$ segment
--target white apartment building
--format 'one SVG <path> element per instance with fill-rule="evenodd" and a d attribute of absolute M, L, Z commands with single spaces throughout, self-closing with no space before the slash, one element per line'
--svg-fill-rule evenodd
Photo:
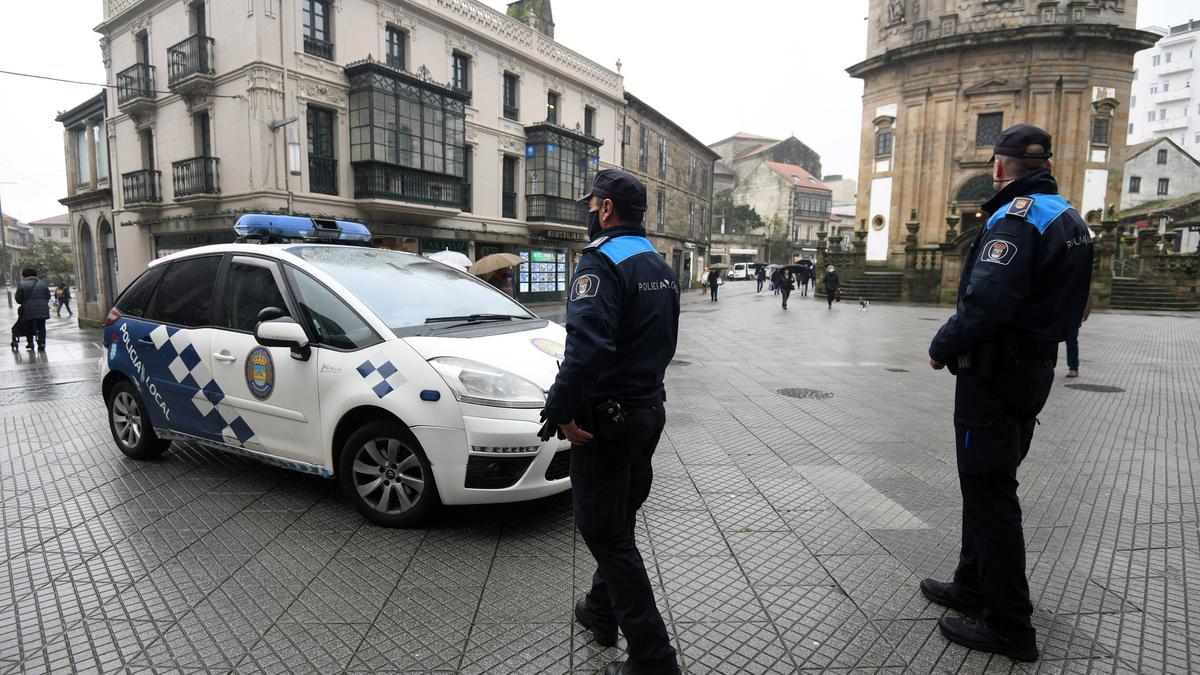
<path fill-rule="evenodd" d="M 1164 29 L 1156 27 L 1144 29 L 1164 36 L 1152 48 L 1136 53 L 1134 60 L 1134 78 L 1131 95 L 1128 137 L 1130 145 L 1157 138 L 1168 138 L 1194 155 L 1200 150 L 1200 80 L 1196 79 L 1200 66 L 1200 19 Z"/>
<path fill-rule="evenodd" d="M 585 243 L 585 208 L 574 201 L 601 167 L 618 166 L 624 105 L 622 77 L 554 41 L 548 1 L 512 3 L 517 20 L 472 0 L 104 0 L 104 21 L 98 28 L 110 86 L 106 130 L 113 178 L 112 215 L 120 263 L 118 286 L 129 284 L 150 259 L 187 247 L 233 240 L 232 223 L 241 213 L 277 211 L 366 222 L 378 245 L 413 251 L 457 250 L 475 257 L 506 250 L 527 257 L 516 288 L 522 301 L 562 299 L 576 255 Z"/>

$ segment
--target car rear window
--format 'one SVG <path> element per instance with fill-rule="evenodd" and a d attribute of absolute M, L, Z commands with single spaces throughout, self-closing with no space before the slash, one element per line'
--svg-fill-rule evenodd
<path fill-rule="evenodd" d="M 180 259 L 172 262 L 163 275 L 150 301 L 147 319 L 189 327 L 212 325 L 211 314 L 215 283 L 221 263 L 221 255 Z"/>
<path fill-rule="evenodd" d="M 145 271 L 121 294 L 115 304 L 116 309 L 124 315 L 134 317 L 144 317 L 147 303 L 166 269 L 166 265 L 158 265 Z"/>

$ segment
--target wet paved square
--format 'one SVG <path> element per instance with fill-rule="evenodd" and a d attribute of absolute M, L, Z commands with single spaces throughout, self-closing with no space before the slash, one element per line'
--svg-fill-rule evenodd
<path fill-rule="evenodd" d="M 729 283 L 715 305 L 693 290 L 685 300 L 677 362 L 668 371 L 668 425 L 655 459 L 656 480 L 637 532 L 665 616 L 687 672 L 1186 672 L 1200 665 L 1200 545 L 1197 522 L 1200 464 L 1200 317 L 1095 314 L 1081 332 L 1082 378 L 1077 382 L 1124 389 L 1113 393 L 1056 386 L 1020 476 L 1041 662 L 1022 665 L 949 645 L 935 629 L 943 610 L 924 601 L 915 584 L 924 576 L 948 577 L 956 557 L 960 518 L 950 416 L 952 377 L 929 370 L 924 351 L 947 308 L 835 306 L 794 296 L 787 313 L 770 294 L 754 295 L 752 283 Z M 158 462 L 138 463 L 123 457 L 111 440 L 97 388 L 98 334 L 52 318 L 47 354 L 0 353 L 0 524 L 0 673 L 53 671 L 378 672 L 596 672 L 621 652 L 596 646 L 571 620 L 572 599 L 590 583 L 591 560 L 573 525 L 569 494 L 520 506 L 449 509 L 424 531 L 385 530 L 365 523 L 330 482 L 178 442 Z"/>

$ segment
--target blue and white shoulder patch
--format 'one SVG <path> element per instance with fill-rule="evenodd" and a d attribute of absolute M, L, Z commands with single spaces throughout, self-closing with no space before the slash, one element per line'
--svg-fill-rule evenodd
<path fill-rule="evenodd" d="M 615 264 L 619 264 L 636 255 L 656 252 L 653 246 L 645 237 L 637 236 L 621 236 L 606 241 L 601 244 L 599 250 Z"/>
<path fill-rule="evenodd" d="M 598 276 L 593 274 L 584 274 L 577 277 L 573 285 L 570 300 L 575 301 L 596 296 L 598 292 L 600 281 Z"/>
<path fill-rule="evenodd" d="M 995 223 L 1007 216 L 1011 216 L 1023 219 L 1035 226 L 1042 234 L 1049 225 L 1066 211 L 1072 208 L 1068 202 L 1059 195 L 1055 194 L 1037 194 L 1018 198 L 999 208 L 989 219 L 987 223 L 987 229 L 991 230 Z"/>

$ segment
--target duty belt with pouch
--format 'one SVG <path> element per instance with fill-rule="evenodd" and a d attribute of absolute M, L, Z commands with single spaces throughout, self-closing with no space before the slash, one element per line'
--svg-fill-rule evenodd
<path fill-rule="evenodd" d="M 588 408 L 588 412 L 591 417 L 591 432 L 602 441 L 614 441 L 623 439 L 626 431 L 626 416 L 621 404 L 609 399 Z"/>

